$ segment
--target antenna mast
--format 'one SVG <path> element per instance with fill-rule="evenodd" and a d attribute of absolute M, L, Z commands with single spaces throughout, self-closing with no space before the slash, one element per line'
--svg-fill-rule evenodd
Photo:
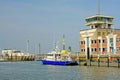
<path fill-rule="evenodd" d="M 98 15 L 100 15 L 100 0 L 98 0 Z"/>
<path fill-rule="evenodd" d="M 29 40 L 27 40 L 27 52 L 29 52 Z"/>
<path fill-rule="evenodd" d="M 38 45 L 38 54 L 40 54 L 40 42 Z"/>

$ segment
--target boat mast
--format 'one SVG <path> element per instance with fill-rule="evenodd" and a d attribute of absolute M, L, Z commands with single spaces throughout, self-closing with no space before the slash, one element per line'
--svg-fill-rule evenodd
<path fill-rule="evenodd" d="M 55 51 L 58 51 L 58 42 L 56 42 L 55 45 Z"/>
<path fill-rule="evenodd" d="M 63 35 L 62 43 L 63 47 L 63 50 L 65 50 L 65 35 Z"/>

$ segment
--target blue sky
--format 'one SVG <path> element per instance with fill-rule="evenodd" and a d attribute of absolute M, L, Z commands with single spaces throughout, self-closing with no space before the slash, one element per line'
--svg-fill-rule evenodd
<path fill-rule="evenodd" d="M 84 26 L 85 22 L 84 18 L 89 16 L 96 15 L 98 10 L 97 6 L 98 4 L 98 0 L 0 0 L 0 50 L 5 49 L 16 49 L 24 51 L 26 51 L 27 45 L 27 40 L 29 40 L 29 49 L 30 53 L 36 53 L 38 43 L 40 43 L 41 47 L 41 53 L 46 53 L 50 51 L 54 48 L 54 44 L 57 40 L 59 43 L 60 49 L 62 48 L 61 45 L 61 41 L 63 34 L 65 34 L 66 42 L 66 50 L 70 45 L 72 48 L 72 49 L 74 52 L 79 51 L 79 32 L 80 30 L 88 28 L 89 27 Z M 104 15 L 108 16 L 112 16 L 115 18 L 114 21 L 114 26 L 115 28 L 119 28 L 120 24 L 120 10 L 119 12 L 120 4 L 120 0 L 101 0 L 101 14 Z"/>

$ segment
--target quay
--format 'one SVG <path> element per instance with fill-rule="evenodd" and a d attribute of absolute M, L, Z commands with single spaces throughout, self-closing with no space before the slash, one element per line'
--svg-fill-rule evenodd
<path fill-rule="evenodd" d="M 34 61 L 35 59 L 35 55 L 31 54 L 27 52 L 19 51 L 21 50 L 9 49 L 4 49 L 3 48 L 2 53 L 0 56 L 0 62 L 4 62 L 13 61 Z"/>
<path fill-rule="evenodd" d="M 94 54 L 90 55 L 89 59 L 88 60 L 87 55 L 79 53 L 75 54 L 77 53 L 71 53 L 70 57 L 74 60 L 77 60 L 79 64 L 79 66 L 91 66 L 106 67 L 116 67 L 120 68 L 120 55 L 118 54 L 100 54 L 102 55 Z M 48 55 L 46 54 L 38 54 L 40 55 L 36 55 L 36 60 L 39 60 Z"/>
<path fill-rule="evenodd" d="M 120 55 L 118 54 L 105 54 L 101 55 L 95 54 L 90 55 L 89 59 L 88 60 L 87 55 L 79 53 L 75 54 L 76 53 L 72 53 L 70 56 L 73 60 L 77 60 L 79 62 L 79 66 L 91 66 L 106 67 L 116 67 L 120 68 Z M 0 62 L 9 62 L 24 61 L 33 61 L 40 60 L 44 57 L 48 55 L 46 54 L 41 54 L 37 55 L 25 56 L 6 56 L 0 55 Z"/>
<path fill-rule="evenodd" d="M 0 62 L 10 62 L 23 61 L 34 61 L 35 60 L 35 56 L 5 56 L 1 55 L 0 58 Z"/>
<path fill-rule="evenodd" d="M 77 58 L 78 62 L 79 60 L 79 65 L 82 66 L 92 66 L 105 67 L 116 67 L 120 68 L 120 55 L 115 54 L 111 54 L 107 55 L 108 54 L 104 55 L 90 55 L 89 59 L 87 59 L 87 56 L 83 54 L 79 54 L 79 56 Z"/>

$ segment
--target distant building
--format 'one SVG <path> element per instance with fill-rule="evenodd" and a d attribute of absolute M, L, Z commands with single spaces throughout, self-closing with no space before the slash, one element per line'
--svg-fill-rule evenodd
<path fill-rule="evenodd" d="M 31 54 L 28 53 L 16 50 L 9 49 L 5 49 L 3 50 L 2 51 L 2 55 L 5 56 L 29 56 Z"/>
<path fill-rule="evenodd" d="M 112 29 L 113 21 L 113 17 L 109 16 L 98 15 L 92 16 L 85 18 L 85 21 L 88 22 L 84 25 L 89 26 L 89 29 L 87 30 L 80 30 L 80 49 L 81 53 L 85 54 L 89 53 L 90 55 L 93 54 L 120 54 L 120 29 L 114 29 L 114 26 Z"/>

